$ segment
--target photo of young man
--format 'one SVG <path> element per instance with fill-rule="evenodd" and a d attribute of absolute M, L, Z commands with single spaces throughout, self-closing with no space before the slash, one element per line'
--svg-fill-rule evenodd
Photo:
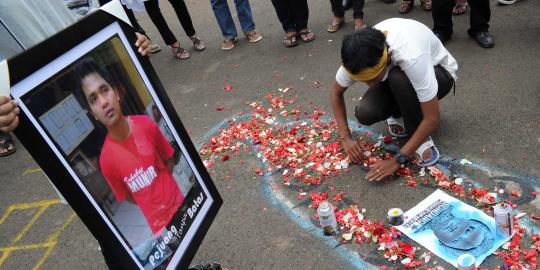
<path fill-rule="evenodd" d="M 107 133 L 99 159 L 99 164 L 101 171 L 118 202 L 125 200 L 138 206 L 145 218 L 153 235 L 158 237 L 169 223 L 183 201 L 184 197 L 172 175 L 174 164 L 174 150 L 157 125 L 147 115 L 124 115 L 122 108 L 118 86 L 107 71 L 91 58 L 84 58 L 73 69 L 80 79 L 80 84 L 74 92 L 84 108 L 85 106 L 94 118 L 106 127 Z"/>

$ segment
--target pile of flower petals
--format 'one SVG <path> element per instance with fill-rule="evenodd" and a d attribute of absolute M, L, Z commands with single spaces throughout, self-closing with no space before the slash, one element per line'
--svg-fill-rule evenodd
<path fill-rule="evenodd" d="M 266 96 L 270 104 L 268 108 L 263 107 L 263 102 L 254 102 L 250 104 L 252 111 L 249 119 L 241 121 L 234 119 L 228 119 L 228 127 L 218 130 L 218 134 L 211 137 L 208 143 L 203 144 L 200 153 L 205 158 L 203 161 L 207 168 L 212 167 L 220 156 L 231 154 L 235 155 L 244 150 L 250 150 L 254 147 L 262 161 L 274 168 L 283 170 L 283 177 L 284 181 L 296 179 L 306 184 L 319 184 L 327 177 L 335 176 L 344 171 L 348 171 L 349 159 L 343 152 L 340 143 L 331 136 L 336 133 L 336 120 L 324 121 L 320 119 L 326 112 L 316 109 L 310 112 L 304 111 L 304 118 L 300 118 L 300 108 L 295 108 L 287 110 L 286 106 L 295 104 L 294 99 L 287 99 L 283 94 L 275 96 L 271 93 Z M 285 120 L 277 122 L 276 113 Z M 293 118 L 285 121 L 287 116 Z"/>
<path fill-rule="evenodd" d="M 228 119 L 228 126 L 221 129 L 202 146 L 200 153 L 207 168 L 214 166 L 216 161 L 229 162 L 230 158 L 242 152 L 255 150 L 259 159 L 274 169 L 281 169 L 282 177 L 285 184 L 292 180 L 304 185 L 321 185 L 326 179 L 348 171 L 350 160 L 344 153 L 337 135 L 337 126 L 335 120 L 322 119 L 326 112 L 314 106 L 308 111 L 301 108 L 290 93 L 287 97 L 284 92 L 278 94 L 270 93 L 265 96 L 266 100 L 250 103 L 251 112 L 247 115 L 240 113 L 236 115 L 245 117 Z M 343 242 L 361 244 L 375 243 L 386 259 L 393 263 L 400 262 L 404 268 L 429 268 L 421 264 L 427 264 L 432 254 L 426 253 L 418 255 L 418 248 L 400 240 L 401 233 L 392 227 L 388 227 L 382 222 L 364 218 L 365 209 L 360 209 L 353 204 L 344 209 L 334 208 L 338 222 L 345 231 L 342 235 Z M 439 187 L 446 190 L 457 197 L 475 199 L 486 211 L 490 211 L 497 198 L 485 188 L 471 188 L 465 190 L 462 178 L 452 179 L 436 167 L 420 168 L 413 164 L 399 169 L 398 174 L 405 180 L 404 186 L 416 187 L 420 184 Z M 512 239 L 508 248 L 494 253 L 504 260 L 507 268 L 518 269 L 536 269 L 536 259 L 540 250 L 540 237 L 533 234 L 530 248 L 522 242 L 523 232 L 521 228 Z M 374 134 L 360 134 L 359 142 L 367 149 L 362 166 L 370 167 L 380 160 L 392 158 L 392 154 L 382 147 L 384 143 L 390 143 L 392 138 L 382 137 L 376 140 Z M 311 192 L 309 198 L 311 202 L 310 207 L 314 211 L 322 201 L 332 198 L 337 202 L 341 202 L 346 192 L 341 191 L 335 194 L 324 192 Z M 308 194 L 301 189 L 296 198 L 302 200 Z M 265 175 L 259 167 L 254 173 Z"/>

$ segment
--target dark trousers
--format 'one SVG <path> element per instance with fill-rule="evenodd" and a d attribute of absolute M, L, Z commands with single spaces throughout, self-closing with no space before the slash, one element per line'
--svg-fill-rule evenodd
<path fill-rule="evenodd" d="M 159 7 L 158 0 L 150 0 L 144 2 L 145 8 L 150 18 L 160 33 L 164 41 L 167 45 L 171 45 L 177 42 L 176 38 L 168 26 L 161 12 Z M 183 0 L 169 0 L 174 9 L 185 32 L 187 36 L 191 36 L 195 35 L 195 30 L 188 10 Z"/>
<path fill-rule="evenodd" d="M 453 34 L 452 11 L 454 4 L 454 0 L 432 0 L 432 15 L 434 23 L 433 31 L 445 35 L 449 36 Z M 468 32 L 471 36 L 479 32 L 488 31 L 489 27 L 490 15 L 491 14 L 490 9 L 489 0 L 468 0 L 468 4 L 470 7 L 470 27 Z"/>
<path fill-rule="evenodd" d="M 122 5 L 127 16 L 136 32 L 138 32 L 146 36 L 146 33 L 144 29 L 140 26 L 132 10 L 128 8 L 124 5 Z"/>
<path fill-rule="evenodd" d="M 359 122 L 364 125 L 370 125 L 385 120 L 391 116 L 395 117 L 399 117 L 403 116 L 405 128 L 409 136 L 413 135 L 423 118 L 423 115 L 417 95 L 410 81 L 406 75 L 398 66 L 392 68 L 389 72 L 387 80 L 380 83 L 368 89 L 355 109 L 355 115 Z M 454 83 L 454 81 L 450 73 L 440 66 L 434 67 L 438 86 L 437 96 L 439 100 L 448 94 Z"/>
<path fill-rule="evenodd" d="M 309 11 L 308 7 L 307 0 L 271 0 L 272 3 L 276 11 L 278 18 L 280 21 L 285 32 L 297 32 L 303 29 L 307 29 L 309 15 Z"/>
<path fill-rule="evenodd" d="M 345 14 L 345 11 L 342 2 L 344 1 L 340 0 L 330 0 L 332 11 L 335 17 L 343 18 Z M 353 4 L 353 18 L 356 19 L 363 19 L 364 14 L 363 11 L 364 4 L 365 0 L 351 0 Z"/>

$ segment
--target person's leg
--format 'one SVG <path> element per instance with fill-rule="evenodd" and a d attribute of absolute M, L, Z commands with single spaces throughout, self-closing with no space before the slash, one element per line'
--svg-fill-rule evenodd
<path fill-rule="evenodd" d="M 290 0 L 271 0 L 272 3 L 276 11 L 279 20 L 282 25 L 283 30 L 285 31 L 286 35 L 281 43 L 286 47 L 293 47 L 298 45 L 297 37 L 297 30 L 292 17 L 291 9 Z"/>
<path fill-rule="evenodd" d="M 297 30 L 293 20 L 289 5 L 289 1 L 292 1 L 290 0 L 271 0 L 272 3 L 276 11 L 279 20 L 282 25 L 283 30 L 287 33 L 291 33 L 292 32 L 296 33 Z"/>
<path fill-rule="evenodd" d="M 308 28 L 309 11 L 308 4 L 307 0 L 297 0 L 290 3 L 295 6 L 292 8 L 294 20 L 296 27 L 299 32 L 299 36 L 302 41 L 307 43 L 313 41 L 315 38 L 315 34 L 311 31 Z"/>
<path fill-rule="evenodd" d="M 252 13 L 250 5 L 249 0 L 235 0 L 235 5 L 239 21 L 240 21 L 241 26 L 244 33 L 249 32 L 255 30 L 255 24 L 252 17 Z"/>
<path fill-rule="evenodd" d="M 126 14 L 134 29 L 141 34 L 145 35 L 146 37 L 146 33 L 145 31 L 139 24 L 132 10 L 128 8 L 124 5 L 122 5 L 123 8 L 126 13 Z"/>
<path fill-rule="evenodd" d="M 237 36 L 237 30 L 230 12 L 227 0 L 211 0 L 211 5 L 217 21 L 222 33 L 223 37 L 226 39 L 234 40 Z"/>
<path fill-rule="evenodd" d="M 160 33 L 165 43 L 170 46 L 178 42 L 177 40 L 172 32 L 168 26 L 161 12 L 158 4 L 158 0 L 149 0 L 144 2 L 145 8 L 150 18 Z"/>
<path fill-rule="evenodd" d="M 403 117 L 406 131 L 409 136 L 412 136 L 418 127 L 423 118 L 423 114 L 420 105 L 416 92 L 406 74 L 398 67 L 394 67 L 389 72 L 387 81 L 388 81 L 389 88 L 396 103 L 400 113 Z M 448 94 L 454 83 L 453 79 L 449 73 L 443 68 L 439 66 L 434 67 L 438 86 L 437 96 L 439 100 Z"/>
<path fill-rule="evenodd" d="M 390 116 L 399 117 L 399 109 L 386 81 L 384 81 L 372 87 L 370 87 L 362 97 L 355 109 L 355 115 L 360 124 L 365 125 L 371 125 L 389 118 Z"/>
<path fill-rule="evenodd" d="M 169 1 L 173 7 L 182 26 L 185 32 L 188 37 L 193 37 L 196 33 L 189 12 L 185 3 L 184 0 L 169 0 Z"/>
<path fill-rule="evenodd" d="M 433 1 L 432 12 L 432 16 L 434 23 L 433 31 L 437 36 L 443 43 L 448 40 L 449 40 L 453 32 L 452 12 L 453 8 L 454 0 L 437 0 Z"/>
<path fill-rule="evenodd" d="M 291 1 L 291 8 L 290 8 L 293 18 L 294 23 L 298 31 L 306 30 L 308 29 L 309 9 L 308 5 L 307 0 L 288 0 Z"/>
<path fill-rule="evenodd" d="M 345 20 L 344 18 L 345 14 L 345 11 L 342 2 L 342 0 L 330 0 L 330 1 L 332 12 L 334 16 L 332 20 L 327 29 L 328 32 L 333 33 L 339 30 L 343 24 Z"/>
<path fill-rule="evenodd" d="M 355 30 L 358 30 L 364 28 L 365 26 L 363 18 L 364 18 L 364 14 L 363 10 L 365 1 L 363 0 L 353 0 L 353 17 L 355 21 Z"/>
<path fill-rule="evenodd" d="M 489 28 L 490 14 L 491 16 L 489 0 L 469 0 L 470 12 L 470 28 L 467 32 L 472 35 L 479 32 L 488 32 Z"/>
<path fill-rule="evenodd" d="M 342 18 L 345 16 L 345 12 L 344 8 L 342 4 L 342 0 L 330 0 L 331 7 L 333 15 L 338 18 Z"/>

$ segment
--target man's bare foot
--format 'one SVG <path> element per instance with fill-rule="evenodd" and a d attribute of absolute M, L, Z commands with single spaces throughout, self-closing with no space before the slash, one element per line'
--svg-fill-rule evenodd
<path fill-rule="evenodd" d="M 354 20 L 355 22 L 355 30 L 360 30 L 365 28 L 367 26 L 364 23 L 363 19 L 359 18 L 358 18 Z"/>

